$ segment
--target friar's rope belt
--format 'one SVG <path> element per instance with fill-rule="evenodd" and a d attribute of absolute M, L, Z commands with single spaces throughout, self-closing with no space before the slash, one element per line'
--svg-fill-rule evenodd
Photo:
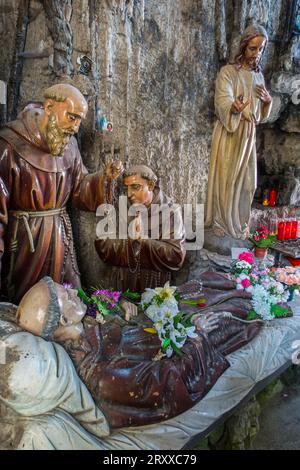
<path fill-rule="evenodd" d="M 16 221 L 14 228 L 12 239 L 10 243 L 9 250 L 11 252 L 9 273 L 7 278 L 8 286 L 11 286 L 15 260 L 15 256 L 18 248 L 18 235 L 19 221 L 22 220 L 23 221 L 28 238 L 30 246 L 30 251 L 34 254 L 35 250 L 33 238 L 28 221 L 31 218 L 39 218 L 58 215 L 67 215 L 66 207 L 61 208 L 53 209 L 42 211 L 33 211 L 11 210 L 9 212 L 9 216 L 14 217 Z"/>
<path fill-rule="evenodd" d="M 66 208 L 62 206 L 62 208 L 46 210 L 44 211 L 32 211 L 10 210 L 8 215 L 15 217 L 17 221 L 14 228 L 13 239 L 10 246 L 10 251 L 13 252 L 17 251 L 17 234 L 18 230 L 19 222 L 22 218 L 27 233 L 30 246 L 30 251 L 35 253 L 35 250 L 32 233 L 31 232 L 28 221 L 30 218 L 45 217 L 49 216 L 62 215 L 66 213 Z"/>

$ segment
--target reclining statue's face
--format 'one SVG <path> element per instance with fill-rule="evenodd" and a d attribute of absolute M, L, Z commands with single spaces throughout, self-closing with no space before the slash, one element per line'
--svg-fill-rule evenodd
<path fill-rule="evenodd" d="M 16 318 L 19 325 L 24 329 L 36 335 L 57 341 L 64 341 L 77 339 L 83 330 L 82 320 L 86 312 L 86 307 L 80 300 L 77 295 L 77 291 L 72 289 L 67 289 L 51 280 L 51 284 L 49 289 L 49 284 L 42 280 L 30 289 L 22 299 L 18 308 Z"/>
<path fill-rule="evenodd" d="M 133 176 L 128 176 L 124 178 L 123 184 L 126 189 L 128 198 L 131 204 L 139 204 L 150 205 L 152 201 L 153 197 L 153 191 L 155 186 L 154 182 L 147 180 L 143 178 L 139 175 L 131 175 Z"/>
<path fill-rule="evenodd" d="M 54 156 L 61 155 L 69 142 L 71 136 L 78 132 L 82 119 L 86 118 L 87 106 L 85 102 L 77 99 L 68 98 L 63 102 L 59 102 L 49 99 L 45 103 L 45 111 L 48 115 L 48 119 L 46 124 L 45 135 L 50 151 Z"/>
<path fill-rule="evenodd" d="M 86 311 L 86 307 L 77 295 L 77 291 L 73 289 L 67 289 L 60 285 L 55 283 L 58 301 L 61 313 L 60 322 L 58 329 L 54 332 L 54 339 L 58 341 L 64 341 L 68 339 L 75 339 L 82 333 L 83 329 L 83 325 L 81 321 L 85 315 Z"/>

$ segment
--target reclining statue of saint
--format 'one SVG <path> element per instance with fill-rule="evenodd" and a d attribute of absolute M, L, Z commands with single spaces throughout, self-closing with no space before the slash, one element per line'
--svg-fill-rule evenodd
<path fill-rule="evenodd" d="M 38 414 L 48 410 L 59 383 L 64 385 L 62 394 L 68 394 L 68 380 L 65 366 L 59 343 L 69 354 L 75 367 L 69 380 L 74 380 L 75 369 L 95 401 L 110 429 L 144 425 L 161 422 L 178 415 L 192 407 L 208 393 L 220 376 L 230 365 L 225 356 L 249 342 L 259 331 L 263 323 L 259 320 L 250 322 L 237 318 L 245 316 L 249 307 L 249 294 L 235 290 L 234 282 L 218 273 L 204 273 L 202 277 L 203 291 L 208 307 L 207 313 L 193 315 L 192 320 L 196 328 L 195 338 L 188 338 L 181 350 L 183 355 L 174 354 L 170 357 L 159 357 L 161 343 L 157 335 L 147 331 L 152 325 L 151 320 L 142 312 L 137 313 L 136 305 L 124 301 L 123 309 L 130 316 L 127 320 L 119 315 L 108 315 L 103 325 L 88 317 L 85 318 L 86 306 L 77 295 L 77 290 L 67 288 L 54 282 L 50 277 L 43 278 L 25 294 L 18 307 L 15 318 L 5 330 L 7 361 L 1 365 L 0 399 L 20 414 Z M 49 358 L 42 353 L 43 343 L 52 344 L 56 352 Z M 32 343 L 29 338 L 37 338 Z M 14 336 L 19 339 L 13 342 Z M 0 329 L 0 336 L 4 334 Z"/>

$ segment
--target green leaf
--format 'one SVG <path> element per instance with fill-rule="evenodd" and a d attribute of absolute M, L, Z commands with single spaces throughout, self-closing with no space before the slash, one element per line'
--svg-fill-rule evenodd
<path fill-rule="evenodd" d="M 176 341 L 181 343 L 182 342 L 187 338 L 185 337 L 178 337 L 177 336 Z"/>
<path fill-rule="evenodd" d="M 257 313 L 253 310 L 250 310 L 248 314 L 247 319 L 249 321 L 254 320 L 260 318 Z"/>
<path fill-rule="evenodd" d="M 141 296 L 141 294 L 137 292 L 130 291 L 128 288 L 122 295 L 124 297 L 130 299 L 128 300 L 132 300 L 136 301 L 140 300 Z"/>
<path fill-rule="evenodd" d="M 96 296 L 92 296 L 92 299 L 97 306 L 98 309 L 101 314 L 105 316 L 111 313 L 110 309 L 107 307 L 106 303 L 101 300 L 97 297 Z"/>
<path fill-rule="evenodd" d="M 271 308 L 271 313 L 273 313 L 274 314 L 276 318 L 280 318 L 288 316 L 290 312 L 290 310 L 288 307 L 284 307 L 284 306 L 277 304 L 273 304 Z"/>
<path fill-rule="evenodd" d="M 87 295 L 83 290 L 84 289 L 81 288 L 77 289 L 77 295 L 82 299 L 85 304 L 89 304 L 93 302 L 93 300 L 88 296 Z"/>
<path fill-rule="evenodd" d="M 171 341 L 171 346 L 175 353 L 181 357 L 183 356 L 183 354 L 181 350 Z"/>
<path fill-rule="evenodd" d="M 256 246 L 262 248 L 268 248 L 273 245 L 276 241 L 276 235 L 267 235 L 269 236 L 265 239 L 262 239 L 258 241 L 253 240 L 255 239 L 250 238 L 249 240 Z"/>
<path fill-rule="evenodd" d="M 167 340 L 166 338 L 163 344 L 162 347 L 163 353 L 170 345 L 171 341 L 168 337 Z"/>
<path fill-rule="evenodd" d="M 183 316 L 183 312 L 179 312 L 174 318 L 173 320 L 175 328 L 177 328 L 179 322 L 181 322 Z"/>

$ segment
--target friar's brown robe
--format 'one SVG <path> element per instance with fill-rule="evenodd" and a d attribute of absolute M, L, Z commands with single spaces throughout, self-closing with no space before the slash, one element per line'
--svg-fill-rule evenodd
<path fill-rule="evenodd" d="M 34 215 L 17 217 L 12 211 L 36 212 L 62 208 L 69 202 L 75 207 L 83 210 L 96 211 L 97 206 L 105 201 L 106 194 L 110 194 L 109 182 L 100 173 L 88 174 L 82 162 L 76 139 L 72 136 L 63 154 L 56 157 L 51 154 L 44 138 L 40 133 L 37 124 L 37 119 L 42 110 L 41 106 L 32 105 L 25 108 L 16 121 L 7 124 L 0 132 L 0 260 L 4 248 L 2 263 L 2 293 L 8 292 L 11 299 L 16 303 L 21 299 L 24 293 L 46 275 L 51 276 L 57 283 L 70 282 L 75 286 L 81 285 L 73 244 L 72 230 L 69 217 L 66 212 L 59 214 L 36 217 Z M 25 219 L 26 217 L 33 240 L 30 244 L 30 236 Z M 12 278 L 8 275 L 12 269 Z M 14 259 L 12 264 L 12 250 Z"/>
<path fill-rule="evenodd" d="M 185 244 L 185 232 L 181 214 L 181 209 L 179 205 L 174 205 L 170 198 L 166 195 L 156 186 L 151 204 L 148 208 L 148 238 L 139 240 L 109 239 L 103 240 L 98 238 L 95 242 L 95 246 L 99 256 L 104 262 L 110 264 L 112 267 L 107 283 L 109 287 L 121 290 L 129 289 L 135 291 L 142 292 L 147 288 L 153 288 L 164 285 L 168 281 L 170 281 L 172 272 L 177 271 L 182 267 L 186 255 Z M 155 204 L 161 208 L 157 221 L 151 220 L 151 208 Z M 168 239 L 164 235 L 164 220 L 168 220 L 170 230 Z M 128 223 L 132 222 L 132 218 L 128 217 Z M 118 217 L 122 217 L 121 213 Z"/>
<path fill-rule="evenodd" d="M 77 344 L 74 343 L 67 348 L 80 376 L 87 386 L 97 404 L 104 413 L 112 427 L 124 427 L 150 424 L 171 418 L 187 410 L 205 396 L 223 372 L 230 366 L 224 356 L 247 344 L 258 332 L 263 325 L 262 321 L 245 322 L 231 316 L 223 316 L 220 312 L 219 327 L 208 334 L 200 330 L 196 338 L 189 338 L 182 348 L 182 357 L 175 354 L 170 358 L 154 360 L 161 347 L 158 336 L 145 331 L 144 327 L 151 327 L 152 323 L 144 314 L 140 314 L 135 320 L 128 323 L 116 316 L 111 316 L 104 325 L 97 324 L 86 329 Z M 210 285 L 212 289 L 221 291 L 220 286 L 224 284 L 223 310 L 231 311 L 231 299 L 237 296 L 240 300 L 244 300 L 240 292 L 234 289 L 234 283 L 222 276 L 215 273 L 208 273 L 203 279 L 203 285 Z M 210 301 L 211 306 L 221 300 L 219 296 Z M 242 317 L 246 317 L 248 305 L 246 301 Z M 179 288 L 183 293 L 184 289 Z"/>

